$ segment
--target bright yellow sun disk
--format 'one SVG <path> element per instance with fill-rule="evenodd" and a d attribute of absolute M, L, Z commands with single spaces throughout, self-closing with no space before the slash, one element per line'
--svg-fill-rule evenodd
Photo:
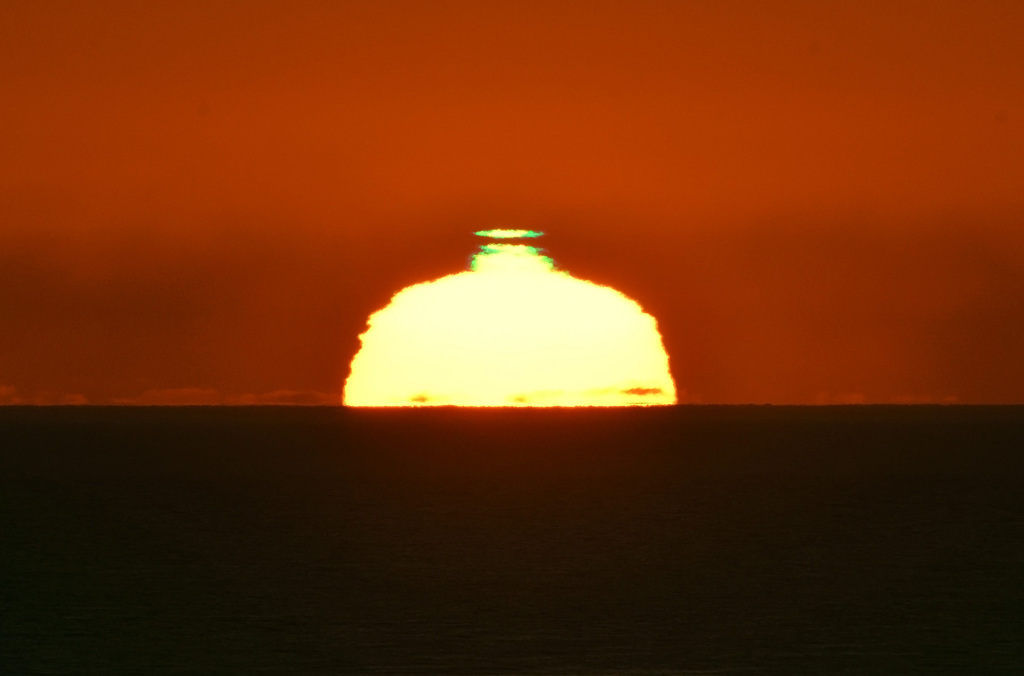
<path fill-rule="evenodd" d="M 676 403 L 676 392 L 656 322 L 638 304 L 612 288 L 580 280 L 554 268 L 552 261 L 532 246 L 489 243 L 474 257 L 471 270 L 405 288 L 394 296 L 389 305 L 371 316 L 344 388 L 343 403 L 349 406 L 599 406 L 666 405 Z"/>

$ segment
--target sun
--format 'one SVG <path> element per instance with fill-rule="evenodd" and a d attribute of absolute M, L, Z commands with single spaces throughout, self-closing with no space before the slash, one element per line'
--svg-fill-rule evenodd
<path fill-rule="evenodd" d="M 470 270 L 399 290 L 387 306 L 371 315 L 344 387 L 343 405 L 365 407 L 416 406 L 453 406 L 494 407 L 675 405 L 676 391 L 656 321 L 635 302 L 614 289 L 572 277 L 534 247 L 507 241 L 535 237 L 543 233 L 524 230 L 489 230 L 475 234 L 503 241 L 486 243 L 473 258 Z"/>

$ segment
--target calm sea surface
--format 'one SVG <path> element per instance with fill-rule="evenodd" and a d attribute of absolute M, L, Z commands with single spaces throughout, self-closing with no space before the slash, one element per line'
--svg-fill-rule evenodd
<path fill-rule="evenodd" d="M 305 408 L 0 408 L 0 674 L 646 674 L 1023 674 L 1024 670 L 1024 407 L 684 407 L 619 410 L 450 410 L 372 411 Z"/>

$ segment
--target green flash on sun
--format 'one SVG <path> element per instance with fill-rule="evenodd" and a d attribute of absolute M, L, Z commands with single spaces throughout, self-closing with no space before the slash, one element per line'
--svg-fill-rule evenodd
<path fill-rule="evenodd" d="M 479 252 L 472 258 L 471 269 L 475 272 L 502 270 L 516 270 L 520 271 L 529 270 L 545 272 L 554 269 L 554 262 L 550 257 L 542 255 L 541 250 L 535 247 L 519 244 L 495 243 L 489 243 L 481 246 Z"/>
<path fill-rule="evenodd" d="M 497 239 L 509 239 L 532 238 L 542 236 L 544 232 L 520 229 L 494 229 L 474 232 L 478 236 L 487 237 Z"/>

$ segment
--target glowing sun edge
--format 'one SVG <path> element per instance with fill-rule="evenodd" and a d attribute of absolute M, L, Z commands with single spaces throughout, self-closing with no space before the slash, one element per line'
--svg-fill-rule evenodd
<path fill-rule="evenodd" d="M 487 243 L 472 259 L 471 270 L 408 287 L 394 295 L 388 306 L 371 314 L 344 388 L 343 405 L 359 407 L 460 406 L 484 407 L 643 406 L 676 404 L 676 391 L 656 321 L 635 302 L 612 288 L 578 279 L 559 269 L 535 247 L 505 243 Z M 531 231 L 483 231 L 477 234 L 503 239 L 540 235 Z"/>

